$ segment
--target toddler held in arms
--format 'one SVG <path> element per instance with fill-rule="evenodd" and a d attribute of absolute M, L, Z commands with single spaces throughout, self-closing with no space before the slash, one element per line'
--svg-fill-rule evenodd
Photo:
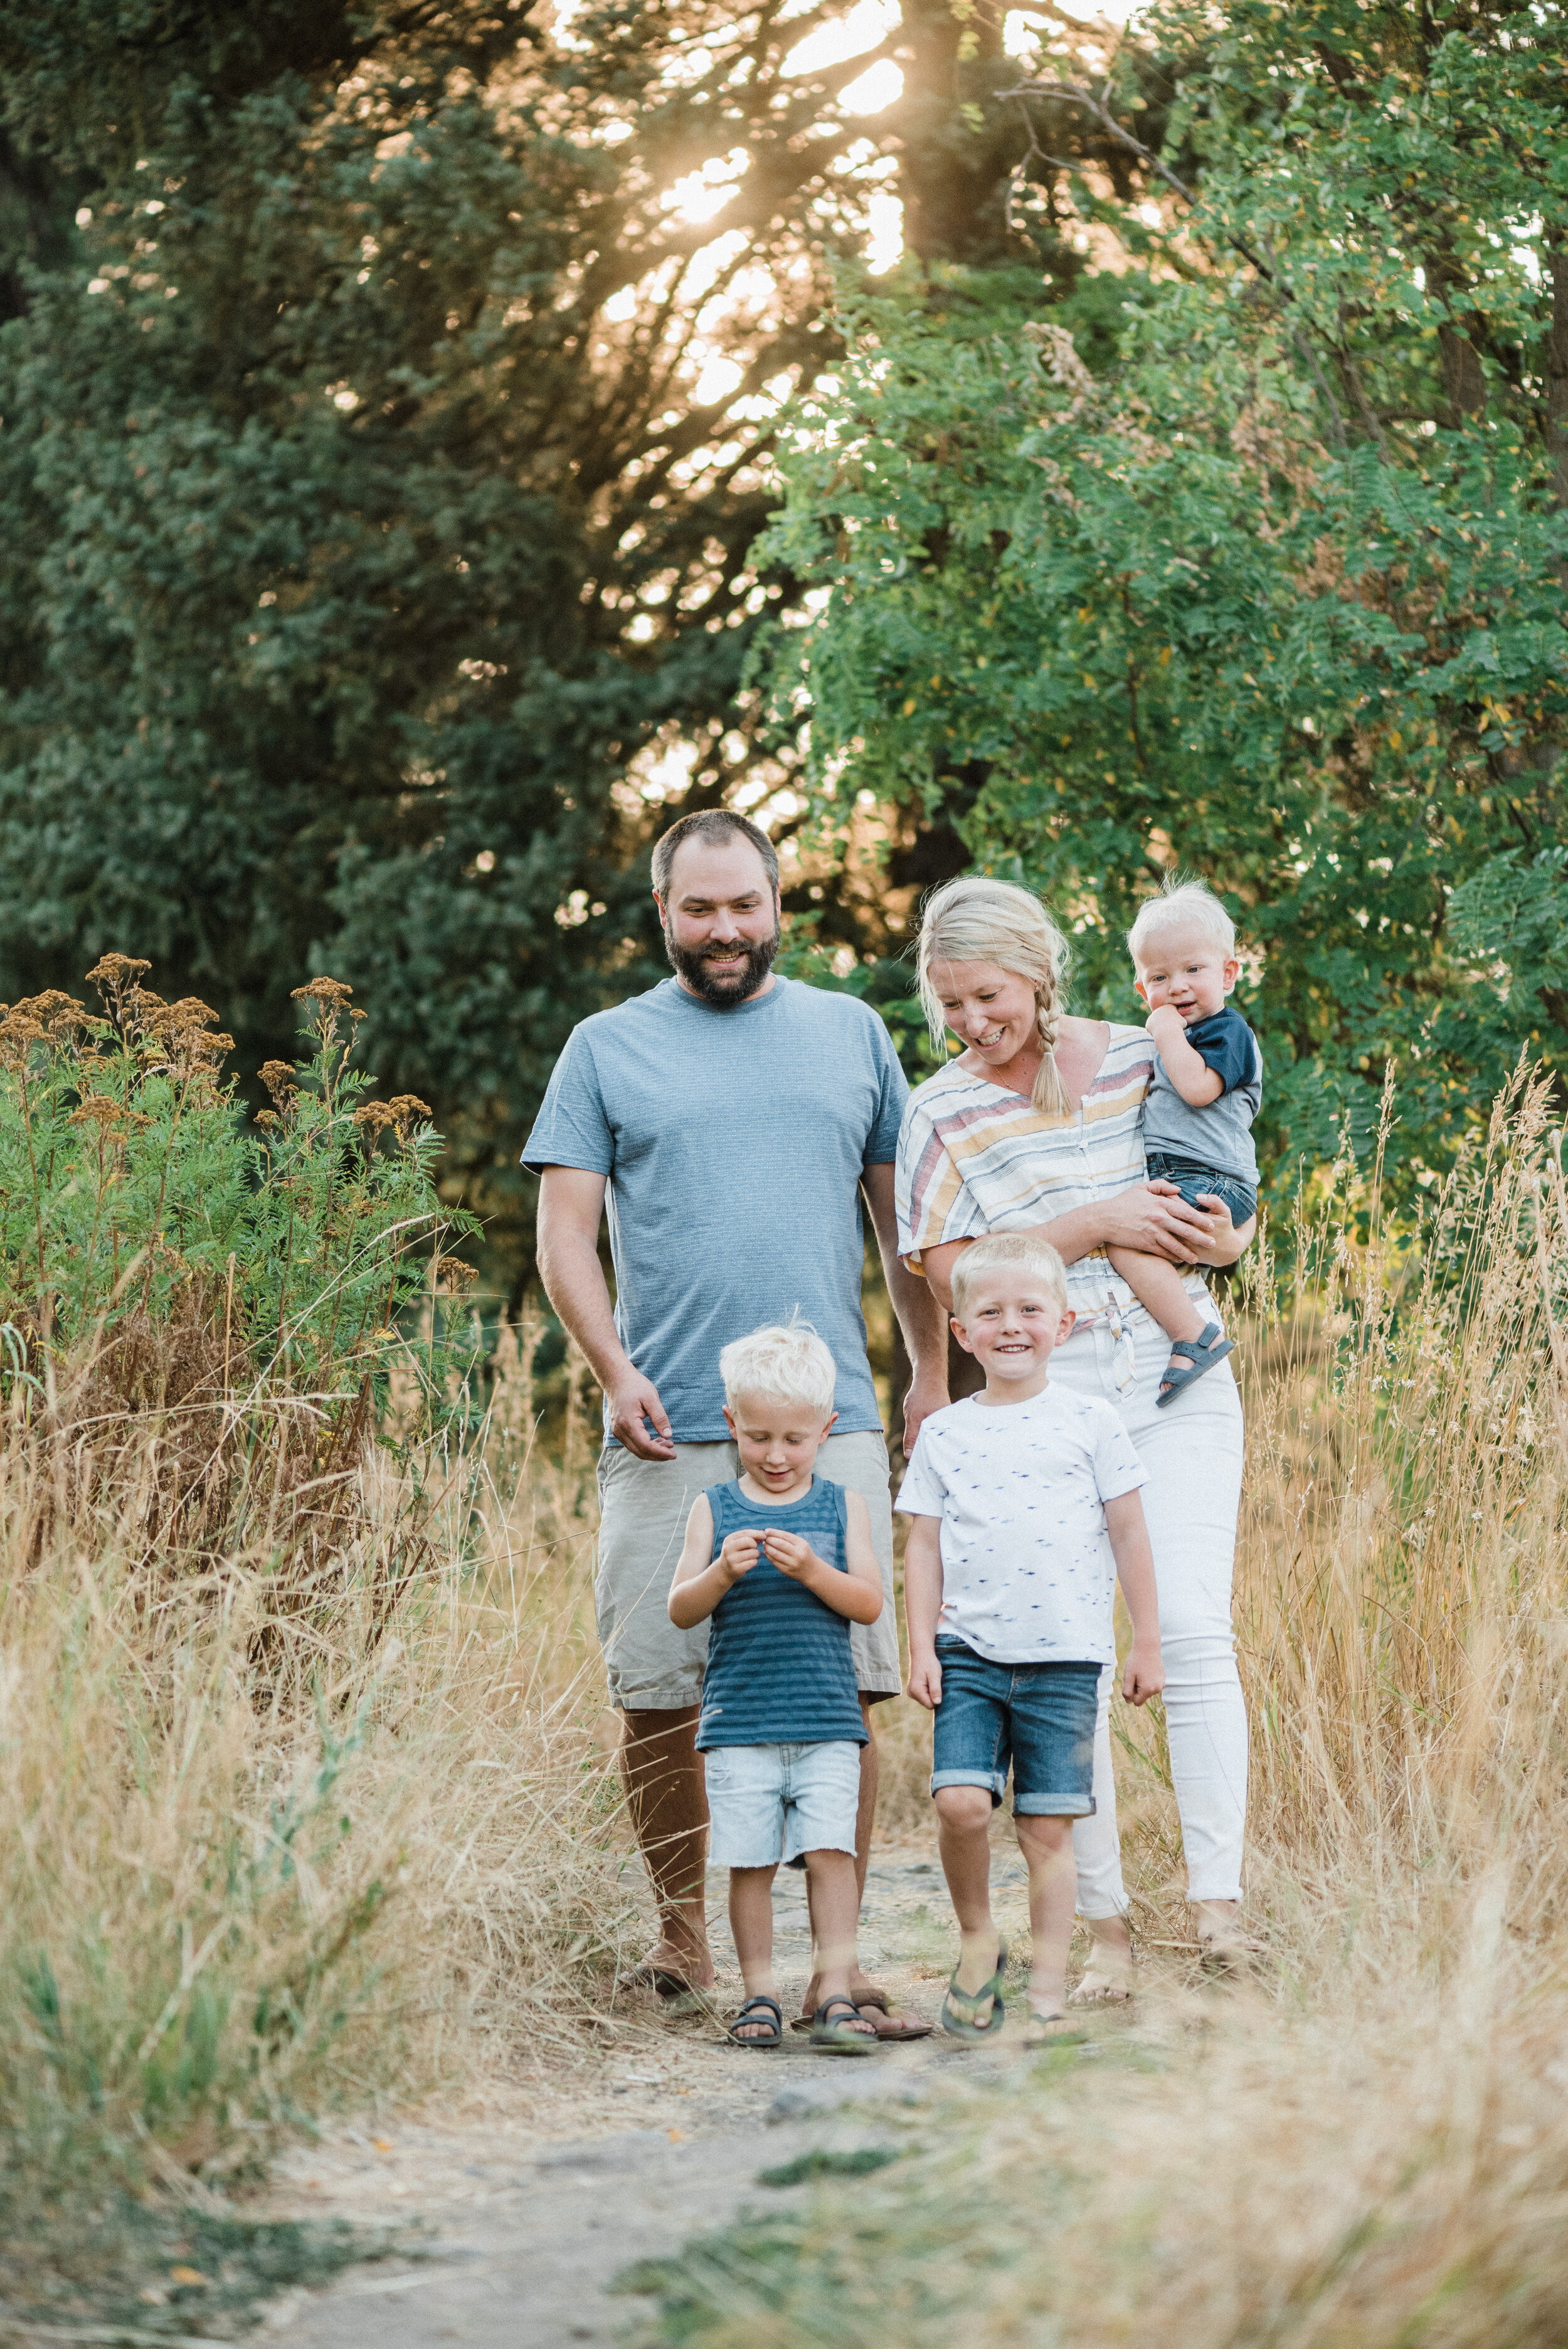
<path fill-rule="evenodd" d="M 671 1621 L 684 1629 L 712 1620 L 696 1745 L 703 1754 L 714 1864 L 729 1867 L 729 1916 L 747 1996 L 728 2032 L 739 2045 L 767 2051 L 781 2047 L 784 2029 L 772 1972 L 772 1886 L 779 1861 L 805 1857 L 821 1998 L 811 2021 L 811 2041 L 828 2053 L 857 2056 L 873 2052 L 877 2035 L 849 1999 L 860 1899 L 854 1868 L 861 1747 L 867 1742 L 851 1655 L 850 1622 L 873 1623 L 882 1609 L 882 1584 L 865 1499 L 813 1472 L 817 1454 L 834 1424 L 835 1360 L 807 1323 L 763 1328 L 725 1347 L 719 1358 L 727 1421 L 739 1454 L 742 1475 L 697 1496 L 667 1602 Z"/>
<path fill-rule="evenodd" d="M 913 1519 L 904 1562 L 912 1699 L 935 1712 L 933 1779 L 942 1863 L 959 1923 L 962 1951 L 943 2004 L 943 2027 L 964 2040 L 989 2038 L 1003 2026 L 1006 1951 L 991 1916 L 989 1824 L 1013 1771 L 1016 1834 L 1028 1869 L 1032 1954 L 1026 2044 L 1069 2035 L 1064 1983 L 1078 1889 L 1071 1822 L 1093 1812 L 1093 1747 L 1101 1667 L 1115 1661 L 1112 1606 L 1119 1576 L 1134 1627 L 1122 1694 L 1140 1706 L 1164 1686 L 1153 1565 L 1139 1487 L 1147 1480 L 1118 1413 L 1102 1400 L 1048 1386 L 1050 1355 L 1073 1328 L 1061 1258 L 1037 1234 L 990 1235 L 965 1247 L 953 1265 L 954 1332 L 985 1371 L 985 1390 L 925 1418 L 896 1506 Z"/>
<path fill-rule="evenodd" d="M 1250 1128 L 1261 1104 L 1264 1064 L 1254 1035 L 1240 1014 L 1225 1006 L 1239 974 L 1233 924 L 1218 900 L 1200 883 L 1175 886 L 1143 905 L 1128 936 L 1139 994 L 1150 1008 L 1145 1025 L 1159 1054 L 1144 1112 L 1143 1131 L 1148 1175 L 1172 1183 L 1191 1206 L 1222 1201 L 1238 1226 L 1255 1214 L 1259 1170 Z M 1170 1363 L 1156 1400 L 1163 1408 L 1233 1350 L 1216 1319 L 1188 1290 L 1181 1268 L 1154 1255 L 1111 1247 L 1109 1262 L 1172 1340 Z"/>

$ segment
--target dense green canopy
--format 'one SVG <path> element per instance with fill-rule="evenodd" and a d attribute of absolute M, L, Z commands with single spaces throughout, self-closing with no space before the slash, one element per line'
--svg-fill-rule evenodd
<path fill-rule="evenodd" d="M 1402 1060 L 1406 1154 L 1431 1162 L 1525 1040 L 1557 1050 L 1568 992 L 1557 936 L 1568 347 L 1562 7 L 1165 5 L 1090 85 L 1080 29 L 1050 8 L 903 0 L 873 49 L 833 63 L 800 46 L 848 14 L 848 0 L 578 5 L 263 0 L 0 1 L 0 988 L 71 987 L 105 949 L 152 957 L 162 987 L 213 999 L 249 1065 L 290 1049 L 292 988 L 330 968 L 371 1008 L 368 1065 L 435 1104 L 472 1200 L 515 1216 L 517 1139 L 568 1027 L 663 968 L 646 890 L 649 838 L 678 808 L 761 791 L 780 833 L 872 794 L 852 870 L 813 850 L 789 896 L 856 984 L 896 1003 L 913 892 L 977 857 L 1027 871 L 1082 927 L 1080 1000 L 1131 1009 L 1112 929 L 1172 854 L 1212 875 L 1266 959 L 1247 984 L 1271 1052 L 1270 1136 L 1282 1164 L 1327 1149 L 1347 1105 L 1363 1130 L 1387 1058 Z M 862 268 L 879 192 L 902 198 L 906 263 L 878 284 Z M 853 85 L 876 62 L 899 64 L 903 96 L 860 114 Z M 769 538 L 781 403 L 789 398 L 788 517 Z M 1039 34 L 1032 64 L 1005 54 L 1004 25 Z"/>
<path fill-rule="evenodd" d="M 831 595 L 774 656 L 780 721 L 809 712 L 817 812 L 831 832 L 858 792 L 945 816 L 980 863 L 1034 879 L 1080 933 L 1079 1004 L 1137 1017 L 1118 933 L 1173 861 L 1212 879 L 1260 956 L 1242 984 L 1270 1064 L 1264 1135 L 1281 1183 L 1332 1153 L 1345 1117 L 1365 1143 L 1389 1062 L 1398 1063 L 1398 1159 L 1408 1177 L 1440 1164 L 1526 1045 L 1568 1066 L 1567 827 L 1562 760 L 1568 701 L 1568 19 L 1562 9 L 1234 0 L 1222 20 L 1181 4 L 1156 12 L 1152 38 L 1207 45 L 1165 132 L 1198 157 L 1197 186 L 1167 167 L 1146 264 L 1120 279 L 1121 331 L 1107 345 L 1101 278 L 1051 308 L 998 299 L 997 284 L 948 270 L 872 302 L 851 296 L 847 359 L 800 413 L 787 457 L 789 504 L 769 551 Z M 1102 119 L 1141 140 L 1138 88 L 1113 84 Z"/>
<path fill-rule="evenodd" d="M 351 980 L 370 1008 L 369 1064 L 434 1102 L 481 1202 L 493 1208 L 542 1080 L 572 1022 L 662 968 L 645 862 L 651 832 L 680 803 L 712 803 L 753 770 L 756 698 L 740 691 L 748 643 L 789 579 L 759 574 L 751 550 L 778 492 L 768 463 L 779 399 L 830 357 L 829 256 L 862 251 L 872 196 L 898 174 L 916 248 L 980 264 L 1016 252 L 999 193 L 1026 142 L 996 23 L 912 0 L 877 51 L 813 66 L 799 44 L 846 14 L 846 4 L 542 5 L 275 0 L 0 0 L 0 231 L 8 240 L 0 353 L 0 988 L 69 986 L 108 947 L 151 957 L 162 986 L 215 1000 L 248 1065 L 290 1047 L 290 989 L 324 966 Z M 845 109 L 839 93 L 895 49 L 905 60 L 905 98 L 874 121 Z"/>

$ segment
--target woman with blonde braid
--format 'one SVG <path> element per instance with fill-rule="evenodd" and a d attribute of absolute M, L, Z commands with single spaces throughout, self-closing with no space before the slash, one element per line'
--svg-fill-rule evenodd
<path fill-rule="evenodd" d="M 1231 1629 L 1231 1581 L 1243 1453 L 1242 1411 L 1230 1363 L 1222 1361 L 1172 1412 L 1155 1408 L 1168 1349 L 1162 1331 L 1109 1266 L 1108 1248 L 1142 1249 L 1184 1268 L 1233 1262 L 1253 1235 L 1218 1200 L 1208 1210 L 1188 1205 L 1171 1185 L 1147 1181 L 1140 1123 L 1156 1056 L 1145 1030 L 1063 1015 L 1060 1006 L 1067 944 L 1030 891 L 993 878 L 973 875 L 944 885 L 925 905 L 917 952 L 920 991 L 936 1040 L 948 1030 L 966 1049 L 912 1094 L 904 1113 L 896 1170 L 901 1255 L 950 1309 L 952 1265 L 964 1247 L 985 1233 L 1037 1230 L 1066 1260 L 1074 1330 L 1051 1358 L 1051 1383 L 1101 1396 L 1119 1411 L 1150 1478 L 1143 1493 L 1158 1581 L 1170 1754 L 1197 1936 L 1213 1963 L 1234 1965 L 1247 1946 L 1239 1920 L 1248 1736 Z M 1075 1827 L 1081 1912 L 1095 1940 L 1079 2003 L 1128 1996 L 1131 1951 L 1110 1771 L 1110 1670 L 1102 1676 L 1094 1770 L 1095 1815 Z M 1209 1305 L 1197 1271 L 1187 1285 Z"/>

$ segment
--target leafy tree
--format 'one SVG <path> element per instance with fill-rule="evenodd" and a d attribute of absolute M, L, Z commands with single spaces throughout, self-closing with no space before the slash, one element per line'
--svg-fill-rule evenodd
<path fill-rule="evenodd" d="M 291 988 L 328 959 L 375 1007 L 366 1053 L 380 1081 L 435 1102 L 473 1198 L 521 1206 L 514 1150 L 552 1061 L 573 1020 L 661 974 L 644 862 L 650 832 L 677 808 L 789 781 L 790 759 L 758 759 L 743 664 L 760 615 L 796 589 L 752 556 L 777 490 L 769 469 L 779 397 L 831 357 L 826 256 L 863 247 L 868 202 L 892 173 L 922 254 L 1003 267 L 1047 251 L 1065 286 L 1083 267 L 1052 167 L 1033 160 L 996 9 L 910 0 L 875 49 L 802 71 L 799 45 L 846 7 L 609 0 L 572 12 L 498 0 L 262 0 L 242 11 L 215 0 L 0 0 L 5 127 L 0 205 L 13 295 L 1 341 L 0 986 L 70 988 L 105 949 L 150 954 L 174 984 L 215 1000 L 247 1066 L 292 1046 Z M 905 92 L 882 118 L 855 115 L 840 94 L 878 59 L 899 59 Z M 856 940 L 882 940 L 874 894 L 823 908 Z M 1003 193 L 1020 162 L 1035 228 L 1010 226 Z"/>
<path fill-rule="evenodd" d="M 1077 295 L 1031 318 L 997 305 L 962 271 L 847 305 L 847 360 L 799 414 L 784 463 L 789 505 L 766 552 L 831 594 L 813 622 L 775 646 L 774 710 L 789 727 L 809 709 L 815 809 L 830 833 L 859 792 L 948 822 L 976 862 L 1037 881 L 1078 933 L 1082 1007 L 1136 1016 L 1119 930 L 1173 861 L 1211 877 L 1263 958 L 1242 988 L 1270 1061 L 1264 1133 L 1282 1180 L 1329 1154 L 1344 1117 L 1367 1135 L 1388 1062 L 1398 1062 L 1403 1179 L 1441 1163 L 1524 1045 L 1568 1065 L 1568 996 L 1562 988 L 1568 574 L 1568 20 L 1561 8 L 1234 2 L 1219 19 L 1181 4 L 1158 12 L 1153 36 L 1187 62 L 1156 151 L 1133 85 L 1042 90 L 1144 150 L 1169 206 L 1146 267 L 1121 277 L 1124 330 L 1109 362 Z"/>
<path fill-rule="evenodd" d="M 673 725 L 715 741 L 732 733 L 744 641 L 765 596 L 747 561 L 769 500 L 757 467 L 770 428 L 764 387 L 809 364 L 821 334 L 811 232 L 852 234 L 860 199 L 833 171 L 851 134 L 803 144 L 798 131 L 831 93 L 831 75 L 807 83 L 779 119 L 779 10 L 597 8 L 555 39 L 514 8 L 193 8 L 165 12 L 82 5 L 0 11 L 14 137 L 92 189 L 73 266 L 39 274 L 1 357 L 6 659 L 0 717 L 0 884 L 11 984 L 72 983 L 99 948 L 134 944 L 219 999 L 246 1053 L 288 1050 L 294 983 L 327 949 L 378 1005 L 370 1054 L 385 1083 L 421 1086 L 461 1116 L 465 1158 L 503 1157 L 572 1019 L 656 973 L 645 885 L 626 862 L 646 830 L 643 802 L 617 792 L 634 757 Z M 750 159 L 727 233 L 665 206 L 665 191 L 716 153 Z"/>

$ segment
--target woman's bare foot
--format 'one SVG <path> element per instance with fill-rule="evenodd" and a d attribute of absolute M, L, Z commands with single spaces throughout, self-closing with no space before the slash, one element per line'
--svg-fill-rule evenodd
<path fill-rule="evenodd" d="M 1084 1973 L 1067 1999 L 1069 2006 L 1080 2007 L 1130 2003 L 1132 1996 L 1133 1950 L 1130 1926 L 1125 1914 L 1088 1920 L 1092 1943 Z"/>
<path fill-rule="evenodd" d="M 1210 1971 L 1232 1976 L 1246 1972 L 1266 1951 L 1264 1944 L 1243 1930 L 1239 1901 L 1198 1901 L 1191 1904 L 1195 1934 L 1202 1963 Z"/>
<path fill-rule="evenodd" d="M 1084 2039 L 1084 2031 L 1058 2006 L 1037 2001 L 1031 1995 L 1028 2013 L 1022 2035 L 1022 2043 L 1026 2048 L 1038 2048 L 1058 2042 L 1076 2044 Z"/>

